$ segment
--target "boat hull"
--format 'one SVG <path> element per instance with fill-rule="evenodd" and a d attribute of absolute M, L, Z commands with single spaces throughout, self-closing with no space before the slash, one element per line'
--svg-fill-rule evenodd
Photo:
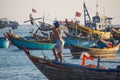
<path fill-rule="evenodd" d="M 41 49 L 46 50 L 53 49 L 55 45 L 56 44 L 50 43 L 44 43 L 32 41 L 21 39 L 13 37 L 10 38 L 12 39 L 10 39 L 12 43 L 16 46 L 21 49 L 23 47 L 24 47 L 28 49 L 38 50 Z"/>
<path fill-rule="evenodd" d="M 98 41 L 96 40 L 91 40 L 87 38 L 82 38 L 79 36 L 71 35 L 66 32 L 65 33 L 67 37 L 63 37 L 63 38 L 65 41 L 65 47 L 66 47 L 70 48 L 72 44 L 79 44 L 85 47 L 89 47 L 96 43 Z"/>
<path fill-rule="evenodd" d="M 29 53 L 30 52 L 25 50 L 25 52 L 29 58 L 38 69 L 50 80 L 118 80 L 120 79 L 119 75 L 120 77 L 120 69 L 106 69 L 96 68 L 92 68 L 84 67 L 78 64 L 73 64 L 61 62 L 59 62 L 47 59 L 34 56 Z"/>
<path fill-rule="evenodd" d="M 4 38 L 0 38 L 0 48 L 8 48 L 9 47 L 10 41 L 8 39 Z"/>
<path fill-rule="evenodd" d="M 119 49 L 119 43 L 118 45 L 111 48 L 88 48 L 76 45 L 72 45 L 71 49 L 69 50 L 71 50 L 71 54 L 75 57 L 76 57 L 76 58 L 81 56 L 79 55 L 83 52 L 88 52 L 91 56 L 96 57 L 100 57 L 98 56 L 105 58 L 112 57 L 116 57 L 117 53 Z"/>

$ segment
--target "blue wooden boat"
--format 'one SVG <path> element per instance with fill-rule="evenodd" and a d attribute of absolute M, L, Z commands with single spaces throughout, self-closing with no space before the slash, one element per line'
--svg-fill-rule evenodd
<path fill-rule="evenodd" d="M 94 67 L 88 65 L 84 66 L 77 64 L 68 63 L 64 62 L 60 62 L 48 59 L 47 60 L 44 56 L 44 58 L 35 56 L 30 53 L 29 50 L 25 49 L 23 49 L 26 54 L 28 57 L 39 70 L 50 80 L 120 80 L 120 69 L 118 67 L 114 68 L 104 68 L 100 67 L 100 63 L 99 65 L 94 65 Z"/>
<path fill-rule="evenodd" d="M 0 48 L 8 48 L 10 43 L 10 42 L 7 38 L 3 37 L 0 37 Z"/>
<path fill-rule="evenodd" d="M 79 36 L 73 35 L 71 35 L 64 31 L 64 32 L 66 36 L 67 37 L 63 37 L 65 41 L 65 47 L 69 47 L 73 44 L 80 44 L 81 46 L 88 47 L 92 46 L 92 45 L 97 43 L 98 40 L 92 40 L 89 38 L 83 38 Z"/>
<path fill-rule="evenodd" d="M 6 36 L 10 38 L 9 39 L 11 42 L 13 44 L 17 47 L 21 49 L 23 47 L 28 48 L 26 49 L 39 50 L 40 48 L 40 50 L 44 49 L 42 50 L 48 50 L 54 48 L 55 44 L 53 43 L 51 43 L 47 40 L 27 40 L 27 39 L 13 33 L 14 34 L 10 34 L 8 32 Z"/>

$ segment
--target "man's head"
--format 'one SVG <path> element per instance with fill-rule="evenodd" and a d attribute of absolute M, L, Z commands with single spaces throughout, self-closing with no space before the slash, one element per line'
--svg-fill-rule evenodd
<path fill-rule="evenodd" d="M 56 28 L 58 28 L 60 25 L 58 21 L 56 21 L 53 23 Z"/>

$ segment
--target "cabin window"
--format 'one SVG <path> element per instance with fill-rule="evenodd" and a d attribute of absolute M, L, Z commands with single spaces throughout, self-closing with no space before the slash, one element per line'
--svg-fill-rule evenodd
<path fill-rule="evenodd" d="M 99 25 L 99 29 L 101 29 L 101 25 Z"/>

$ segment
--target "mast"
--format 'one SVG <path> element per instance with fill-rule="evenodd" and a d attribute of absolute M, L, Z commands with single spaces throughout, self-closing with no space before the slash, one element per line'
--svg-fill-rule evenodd
<path fill-rule="evenodd" d="M 85 3 L 85 1 L 83 5 L 84 15 L 84 20 L 85 26 L 90 27 L 91 23 L 91 19 L 86 6 Z"/>
<path fill-rule="evenodd" d="M 84 22 L 86 27 L 92 28 L 92 33 L 90 35 L 90 39 L 92 39 L 93 35 L 92 37 L 93 31 L 91 19 L 89 13 L 85 4 L 85 1 L 83 5 L 84 15 Z"/>

